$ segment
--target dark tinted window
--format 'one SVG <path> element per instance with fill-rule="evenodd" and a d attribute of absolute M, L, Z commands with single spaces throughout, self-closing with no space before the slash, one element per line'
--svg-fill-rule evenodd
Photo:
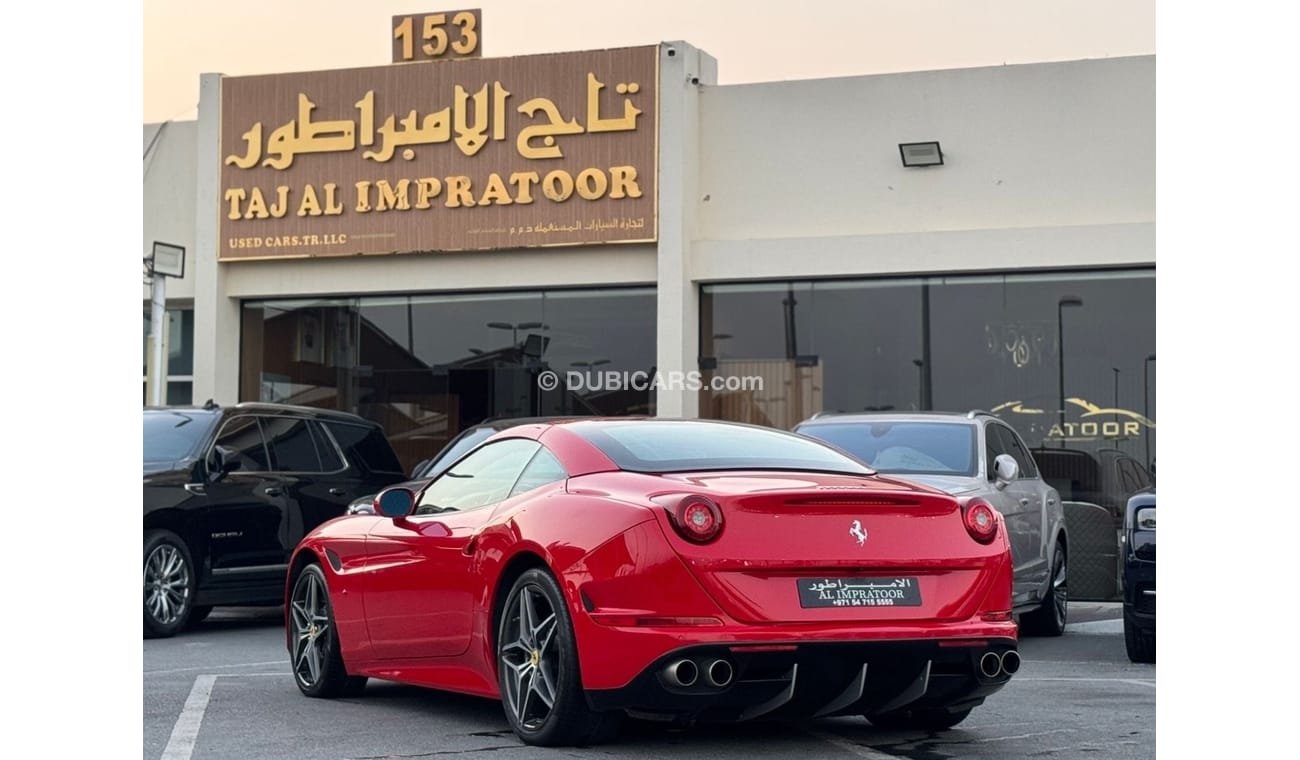
<path fill-rule="evenodd" d="M 269 459 L 257 418 L 249 416 L 234 417 L 226 422 L 216 440 L 216 445 L 233 451 L 239 464 L 237 472 L 260 472 L 269 470 Z"/>
<path fill-rule="evenodd" d="M 985 429 L 985 439 L 986 477 L 991 480 L 996 479 L 995 464 L 996 457 L 1005 454 L 1011 455 L 1012 453 L 1006 439 L 997 425 L 988 425 Z"/>
<path fill-rule="evenodd" d="M 471 449 L 498 432 L 490 427 L 470 429 L 457 438 L 433 459 L 429 461 L 412 476 L 416 478 L 426 478 L 435 477 Z"/>
<path fill-rule="evenodd" d="M 196 453 L 205 436 L 212 426 L 215 417 L 212 413 L 174 410 L 162 411 L 145 411 L 143 418 L 143 458 L 145 462 L 175 461 Z"/>
<path fill-rule="evenodd" d="M 283 417 L 263 417 L 262 422 L 264 433 L 271 450 L 273 466 L 276 471 L 297 472 L 321 472 L 321 463 L 308 424 L 306 420 Z"/>
<path fill-rule="evenodd" d="M 801 436 L 771 429 L 718 423 L 685 421 L 645 421 L 620 423 L 575 423 L 570 428 L 599 449 L 621 469 L 640 472 L 673 472 L 730 469 L 781 469 L 868 474 L 873 472 L 861 463 L 817 442 Z"/>
<path fill-rule="evenodd" d="M 901 422 L 882 422 L 802 424 L 797 432 L 826 441 L 844 450 L 865 462 L 878 472 L 973 475 L 976 469 L 975 430 L 974 425 L 954 423 Z"/>
<path fill-rule="evenodd" d="M 507 498 L 523 470 L 540 446 L 536 441 L 523 439 L 507 439 L 489 444 L 474 452 L 433 481 L 421 494 L 415 514 L 430 514 L 451 510 L 463 511 L 493 505 Z"/>
<path fill-rule="evenodd" d="M 349 458 L 374 472 L 404 472 L 391 447 L 378 428 L 330 421 L 324 423 Z"/>
<path fill-rule="evenodd" d="M 544 448 L 540 448 L 526 467 L 511 491 L 509 496 L 514 496 L 548 484 L 564 480 L 569 476 L 557 459 L 548 451 Z"/>
<path fill-rule="evenodd" d="M 312 421 L 309 425 L 319 455 L 320 455 L 323 472 L 336 472 L 344 468 L 344 463 L 334 443 L 318 422 Z"/>
<path fill-rule="evenodd" d="M 1034 461 L 1028 450 L 1010 428 L 1000 425 L 990 425 L 990 430 L 996 428 L 998 436 L 1002 442 L 1002 448 L 1014 458 L 1017 462 L 1019 470 L 1018 478 L 1038 478 L 1038 471 Z"/>

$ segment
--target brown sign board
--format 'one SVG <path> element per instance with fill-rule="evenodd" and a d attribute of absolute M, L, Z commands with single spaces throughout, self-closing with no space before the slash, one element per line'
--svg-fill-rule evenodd
<path fill-rule="evenodd" d="M 482 57 L 482 18 L 480 9 L 466 10 L 392 16 L 392 63 L 400 63 L 469 57 Z"/>
<path fill-rule="evenodd" d="M 219 260 L 235 260 L 473 250 L 653 241 L 657 238 L 658 47 L 641 47 L 492 59 L 479 58 L 328 71 L 222 78 L 220 122 L 221 183 Z"/>

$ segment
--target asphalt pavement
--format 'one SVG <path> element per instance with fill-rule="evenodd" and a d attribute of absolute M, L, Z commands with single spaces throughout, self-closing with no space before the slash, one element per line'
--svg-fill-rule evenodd
<path fill-rule="evenodd" d="M 217 609 L 206 622 L 171 639 L 144 640 L 144 759 L 149 760 L 251 760 L 432 758 L 486 755 L 495 760 L 542 757 L 697 758 L 750 760 L 756 756 L 806 759 L 905 758 L 916 760 L 1082 757 L 1147 758 L 1155 757 L 1156 667 L 1131 664 L 1126 657 L 1118 604 L 1072 603 L 1066 636 L 1021 639 L 1022 670 L 956 728 L 940 733 L 882 730 L 857 717 L 800 722 L 774 721 L 672 728 L 657 723 L 627 722 L 616 741 L 590 748 L 543 749 L 522 745 L 508 728 L 500 702 L 371 680 L 361 698 L 329 701 L 302 697 L 290 676 L 280 608 Z"/>

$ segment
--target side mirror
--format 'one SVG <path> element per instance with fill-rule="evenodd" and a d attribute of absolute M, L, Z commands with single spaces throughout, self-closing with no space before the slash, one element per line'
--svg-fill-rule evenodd
<path fill-rule="evenodd" d="M 400 518 L 410 515 L 414 507 L 415 495 L 410 489 L 399 487 L 393 487 L 380 492 L 375 499 L 375 511 L 382 516 L 393 518 Z"/>
<path fill-rule="evenodd" d="M 214 483 L 225 475 L 240 468 L 241 464 L 238 458 L 238 454 L 235 450 L 221 446 L 215 446 L 213 450 L 209 470 L 209 477 Z"/>
<path fill-rule="evenodd" d="M 1003 489 L 1018 477 L 1018 464 L 1014 458 L 1007 454 L 1001 454 L 996 457 L 994 461 L 994 468 L 995 487 L 999 489 Z"/>

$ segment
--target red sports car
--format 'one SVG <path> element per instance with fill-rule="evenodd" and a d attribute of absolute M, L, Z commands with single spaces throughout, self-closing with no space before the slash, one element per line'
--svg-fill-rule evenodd
<path fill-rule="evenodd" d="M 309 697 L 356 695 L 370 677 L 502 699 L 509 722 L 524 743 L 543 745 L 587 744 L 611 737 L 622 714 L 679 721 L 748 719 L 766 715 L 863 715 L 879 726 L 941 729 L 955 725 L 1018 670 L 1017 630 L 1011 616 L 1012 564 L 1003 519 L 986 502 L 960 502 L 939 491 L 876 475 L 862 463 L 811 439 L 765 428 L 700 420 L 602 419 L 532 425 L 505 430 L 468 454 L 417 493 L 394 487 L 376 497 L 376 515 L 348 516 L 321 525 L 302 541 L 292 558 L 286 591 L 287 642 L 298 687 Z"/>

